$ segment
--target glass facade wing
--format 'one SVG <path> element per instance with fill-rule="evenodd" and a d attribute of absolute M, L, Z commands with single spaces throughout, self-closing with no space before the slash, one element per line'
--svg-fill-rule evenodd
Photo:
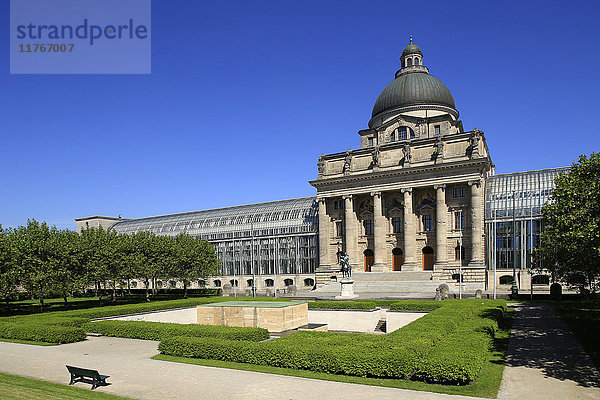
<path fill-rule="evenodd" d="M 516 218 L 520 218 L 541 215 L 541 209 L 544 204 L 549 201 L 551 192 L 554 187 L 554 181 L 560 172 L 569 172 L 569 167 L 564 168 L 560 168 L 491 176 L 486 182 L 485 207 L 485 220 L 495 219 L 512 218 L 514 213 Z"/>
<path fill-rule="evenodd" d="M 185 233 L 209 241 L 248 237 L 273 236 L 302 233 L 318 233 L 318 209 L 315 197 L 303 198 L 247 205 L 145 218 L 126 220 L 115 223 L 112 227 L 117 233 L 134 233 L 144 231 L 149 231 L 157 234 L 174 236 L 180 233 Z"/>

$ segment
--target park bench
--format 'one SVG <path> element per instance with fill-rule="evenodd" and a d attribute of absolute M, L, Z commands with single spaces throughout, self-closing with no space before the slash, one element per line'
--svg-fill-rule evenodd
<path fill-rule="evenodd" d="M 80 381 L 92 384 L 92 390 L 101 385 L 107 385 L 106 380 L 109 376 L 104 375 L 100 375 L 98 371 L 89 369 L 82 368 L 66 365 L 68 370 L 71 375 L 71 380 L 69 384 L 70 385 Z"/>

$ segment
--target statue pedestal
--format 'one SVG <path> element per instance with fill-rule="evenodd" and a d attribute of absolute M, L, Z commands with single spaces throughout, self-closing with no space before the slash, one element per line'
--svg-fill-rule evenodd
<path fill-rule="evenodd" d="M 346 277 L 347 278 L 343 278 L 340 282 L 341 286 L 341 293 L 340 295 L 335 297 L 337 299 L 347 299 L 356 298 L 359 296 L 354 294 L 354 285 L 353 287 L 354 282 L 352 278 Z"/>

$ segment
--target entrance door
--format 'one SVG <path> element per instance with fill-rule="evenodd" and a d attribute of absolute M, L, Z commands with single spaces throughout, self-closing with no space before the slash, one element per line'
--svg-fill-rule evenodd
<path fill-rule="evenodd" d="M 374 263 L 374 253 L 372 250 L 368 249 L 364 251 L 364 271 L 367 272 L 371 272 L 371 268 Z"/>
<path fill-rule="evenodd" d="M 396 271 L 401 271 L 401 267 L 404 261 L 403 251 L 399 248 L 394 248 L 392 251 L 393 270 Z"/>
<path fill-rule="evenodd" d="M 423 270 L 433 270 L 434 260 L 434 252 L 432 248 L 428 246 L 427 246 L 422 249 L 423 256 Z"/>

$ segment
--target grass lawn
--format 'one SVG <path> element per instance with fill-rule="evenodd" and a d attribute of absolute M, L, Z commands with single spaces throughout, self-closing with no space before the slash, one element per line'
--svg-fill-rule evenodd
<path fill-rule="evenodd" d="M 94 400 L 99 399 L 114 400 L 126 398 L 86 389 L 43 381 L 34 379 L 0 373 L 0 399 L 35 400 L 85 400 L 89 399 Z"/>
<path fill-rule="evenodd" d="M 121 296 L 117 296 L 115 302 L 112 302 L 110 296 L 104 297 L 101 305 L 97 297 L 67 297 L 68 301 L 66 305 L 63 298 L 44 299 L 44 313 L 57 311 L 78 310 L 101 307 L 108 307 L 117 305 L 146 303 L 145 295 L 141 294 L 135 294 L 127 295 Z M 21 300 L 11 302 L 8 304 L 0 304 L 0 316 L 6 316 L 35 314 L 40 313 L 40 304 L 39 300 Z M 182 299 L 182 294 L 174 293 L 161 293 L 151 297 L 151 302 L 167 300 L 173 300 Z M 195 295 L 190 294 L 190 298 L 203 297 L 207 297 L 210 295 Z"/>
<path fill-rule="evenodd" d="M 422 382 L 394 379 L 365 378 L 356 376 L 336 375 L 310 371 L 259 365 L 198 358 L 179 357 L 160 354 L 151 358 L 158 360 L 191 364 L 205 366 L 234 369 L 322 380 L 406 389 L 457 395 L 492 398 L 496 398 L 501 383 L 509 337 L 510 328 L 515 311 L 509 310 L 510 315 L 506 330 L 497 332 L 494 343 L 494 347 L 477 380 L 471 384 L 464 386 L 455 386 L 432 384 Z"/>
<path fill-rule="evenodd" d="M 600 303 L 591 301 L 562 301 L 553 303 L 556 309 L 575 335 L 580 343 L 591 358 L 597 368 L 600 369 L 600 343 L 597 332 L 600 330 Z"/>

